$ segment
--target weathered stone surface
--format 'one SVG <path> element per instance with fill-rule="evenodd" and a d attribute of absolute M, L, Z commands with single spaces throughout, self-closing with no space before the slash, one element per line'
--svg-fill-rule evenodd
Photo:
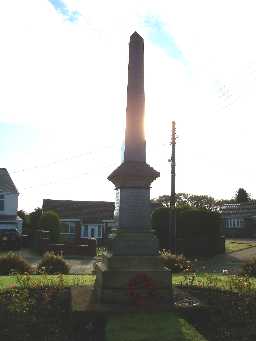
<path fill-rule="evenodd" d="M 133 270 L 132 268 L 129 270 L 125 269 L 125 270 L 118 269 L 114 270 L 110 270 L 107 268 L 105 263 L 98 263 L 95 268 L 96 274 L 95 290 L 96 296 L 98 301 L 104 303 L 113 303 L 111 304 L 131 303 L 131 298 L 128 293 L 129 281 L 137 275 L 142 273 L 147 275 L 153 282 L 155 287 L 155 292 L 157 299 L 159 303 L 171 303 L 172 299 L 171 275 L 171 271 L 164 269 L 155 269 L 147 270 L 149 269 Z M 141 290 L 142 294 L 147 291 L 144 287 Z M 124 262 L 126 257 L 125 256 L 123 260 Z"/>
<path fill-rule="evenodd" d="M 121 288 L 117 289 L 103 289 L 100 293 L 99 301 L 104 304 L 128 304 L 126 305 L 132 304 L 132 302 L 131 298 L 128 293 L 128 290 Z M 156 298 L 152 298 L 152 303 L 155 303 L 156 309 L 158 304 L 165 304 L 171 307 L 172 303 L 172 294 L 170 289 L 157 289 L 155 293 Z M 143 295 L 143 290 L 141 290 L 141 294 Z"/>
<path fill-rule="evenodd" d="M 172 300 L 171 272 L 163 267 L 158 256 L 158 241 L 150 226 L 150 185 L 160 174 L 146 163 L 146 156 L 144 132 L 144 43 L 142 37 L 135 32 L 130 38 L 127 98 L 126 127 L 124 161 L 117 169 L 112 172 L 108 178 L 115 186 L 117 191 L 115 213 L 118 229 L 110 244 L 111 255 L 106 255 L 101 263 L 96 264 L 95 270 L 96 276 L 95 291 L 98 302 L 105 304 L 130 304 L 132 299 L 128 293 L 128 288 L 130 280 L 139 274 L 144 273 L 153 281 L 155 293 L 160 303 L 166 303 L 169 307 Z M 138 289 L 147 297 L 148 288 L 144 287 Z"/>
<path fill-rule="evenodd" d="M 158 240 L 154 234 L 150 230 L 145 232 L 140 232 L 135 230 L 131 232 L 127 232 L 126 230 L 120 230 L 111 242 L 111 251 L 113 255 L 126 256 L 158 256 Z"/>
<path fill-rule="evenodd" d="M 132 229 L 136 228 L 136 230 L 145 229 L 146 227 L 150 227 L 150 192 L 149 188 L 122 188 L 118 190 L 119 192 L 119 206 L 117 202 L 117 205 L 119 207 L 117 220 L 119 228 Z"/>
<path fill-rule="evenodd" d="M 97 284 L 103 284 L 104 289 L 112 288 L 113 289 L 124 288 L 128 289 L 129 280 L 139 273 L 146 273 L 154 282 L 159 289 L 170 288 L 171 278 L 171 271 L 163 269 L 155 270 L 119 270 L 121 269 L 115 270 L 110 270 L 106 268 L 103 264 L 97 264 L 96 271 L 97 280 L 96 278 Z"/>
<path fill-rule="evenodd" d="M 124 161 L 121 165 L 114 170 L 108 177 L 108 180 L 112 182 L 117 188 L 149 188 L 151 183 L 158 177 L 160 176 L 160 173 L 146 163 L 147 162 L 136 161 Z"/>
<path fill-rule="evenodd" d="M 133 269 L 134 270 L 147 270 L 145 269 L 152 270 L 156 270 L 163 269 L 163 265 L 160 256 L 114 256 L 110 254 L 106 254 L 104 255 L 103 256 L 103 261 L 107 268 L 111 270 L 125 270 L 125 269 L 129 270 Z"/>
<path fill-rule="evenodd" d="M 144 86 L 144 42 L 142 37 L 135 31 L 131 37 L 129 47 L 129 59 L 128 76 L 127 99 L 126 124 L 125 139 L 125 145 L 124 158 L 125 160 L 140 161 L 146 161 L 146 146 L 144 134 L 144 109 L 145 105 Z"/>

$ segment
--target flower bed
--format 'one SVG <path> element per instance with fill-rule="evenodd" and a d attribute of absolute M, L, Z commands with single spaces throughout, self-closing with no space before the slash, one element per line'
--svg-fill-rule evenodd
<path fill-rule="evenodd" d="M 205 336 L 208 341 L 225 341 L 223 340 L 241 341 L 256 340 L 256 327 L 255 323 L 256 315 L 256 294 L 245 294 L 224 290 L 204 288 L 190 288 L 189 290 L 190 294 L 198 298 L 198 299 L 205 304 L 203 309 L 189 309 L 181 311 L 181 316 L 194 326 L 201 334 Z"/>
<path fill-rule="evenodd" d="M 60 289 L 52 287 L 40 289 L 35 288 L 25 289 L 19 289 L 15 288 L 4 291 L 0 293 L 0 340 L 13 340 L 17 341 L 22 340 L 68 340 L 69 328 L 69 316 L 67 308 L 69 304 L 69 290 L 65 289 Z"/>

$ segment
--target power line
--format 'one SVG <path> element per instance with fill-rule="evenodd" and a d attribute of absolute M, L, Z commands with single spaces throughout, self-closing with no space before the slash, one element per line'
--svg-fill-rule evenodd
<path fill-rule="evenodd" d="M 114 147 L 112 146 L 106 146 L 102 148 L 100 148 L 102 149 L 95 152 L 96 151 L 90 151 L 83 153 L 74 155 L 61 159 L 43 164 L 38 164 L 31 167 L 20 169 L 15 169 L 10 171 L 9 173 L 14 174 L 22 173 L 37 170 L 39 170 L 43 168 L 49 168 L 49 167 L 57 165 L 64 162 L 71 161 L 75 159 L 81 158 L 88 155 L 92 155 L 94 160 L 95 158 L 95 154 L 100 153 L 102 153 L 102 150 L 105 149 L 110 149 Z M 164 147 L 168 146 L 168 144 L 164 143 L 163 143 L 158 146 L 159 149 L 159 146 Z"/>
<path fill-rule="evenodd" d="M 80 173 L 73 176 L 60 179 L 60 181 L 56 180 L 53 180 L 48 182 L 36 184 L 24 188 L 20 191 L 18 191 L 19 195 L 28 195 L 23 192 L 29 192 L 33 190 L 40 188 L 38 187 L 53 186 L 63 184 L 67 182 L 75 180 L 86 175 L 93 174 L 91 173 L 95 174 L 95 171 L 93 170 L 89 171 L 87 170 L 86 172 Z M 4 195 L 6 196 L 15 194 L 13 193 L 5 193 Z M 104 165 L 109 167 L 113 165 L 109 163 Z"/>
<path fill-rule="evenodd" d="M 73 155 L 68 157 L 62 158 L 64 159 L 57 160 L 43 164 L 35 165 L 34 166 L 22 169 L 19 169 L 11 171 L 12 174 L 20 173 L 43 168 L 47 168 L 55 165 L 61 163 L 84 157 L 85 156 L 89 155 L 93 155 L 98 152 L 92 151 L 89 151 L 84 153 Z M 108 149 L 112 147 L 110 146 L 106 147 L 104 147 L 104 149 Z M 99 152 L 101 151 L 97 151 Z"/>

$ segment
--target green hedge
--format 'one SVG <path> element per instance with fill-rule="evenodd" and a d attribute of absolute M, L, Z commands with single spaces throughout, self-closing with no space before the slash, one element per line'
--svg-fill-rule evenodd
<path fill-rule="evenodd" d="M 183 252 L 188 255 L 195 253 L 197 248 L 202 255 L 209 253 L 210 254 L 218 253 L 217 248 L 219 251 L 219 239 L 221 235 L 221 230 L 220 215 L 218 212 L 214 212 L 203 209 L 193 208 L 178 208 L 176 211 L 176 236 L 178 240 L 179 251 Z M 154 211 L 152 215 L 152 226 L 158 239 L 159 239 L 160 249 L 169 249 L 169 226 L 170 208 L 159 208 Z"/>

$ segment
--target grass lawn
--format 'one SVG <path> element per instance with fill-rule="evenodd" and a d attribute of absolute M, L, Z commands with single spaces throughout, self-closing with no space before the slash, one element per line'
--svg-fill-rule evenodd
<path fill-rule="evenodd" d="M 0 289 L 4 289 L 13 286 L 19 286 L 20 284 L 18 278 L 22 279 L 22 283 L 26 282 L 30 286 L 44 286 L 58 284 L 60 280 L 60 277 L 55 275 L 33 275 L 28 277 L 31 278 L 27 281 L 26 280 L 26 276 L 0 276 Z M 95 276 L 93 275 L 63 275 L 64 285 L 66 287 L 84 285 L 89 285 L 93 284 L 95 280 Z"/>
<path fill-rule="evenodd" d="M 224 288 L 225 284 L 228 282 L 228 278 L 231 276 L 225 275 L 216 274 L 208 273 L 196 273 L 196 275 L 194 281 L 194 285 L 201 284 L 206 284 L 210 281 L 212 281 L 215 279 L 218 281 L 217 284 L 219 288 Z M 184 284 L 186 280 L 186 277 L 182 274 L 173 274 L 172 277 L 172 282 L 174 286 Z"/>
<path fill-rule="evenodd" d="M 177 286 L 189 284 L 193 284 L 193 286 L 199 286 L 197 287 L 208 286 L 213 287 L 221 289 L 230 289 L 230 283 L 239 282 L 239 280 L 243 280 L 244 277 L 235 276 L 229 275 L 225 275 L 210 273 L 196 273 L 195 276 L 191 275 L 187 277 L 182 274 L 172 274 L 172 282 L 173 286 Z M 93 285 L 95 280 L 95 275 L 62 275 L 65 287 L 76 286 Z M 29 275 L 30 281 L 26 282 L 30 286 L 36 285 L 40 286 L 44 286 L 58 284 L 60 280 L 60 277 L 56 275 Z M 0 289 L 4 289 L 13 286 L 20 286 L 20 282 L 24 283 L 26 280 L 26 276 L 19 275 L 21 276 L 0 276 Z M 251 288 L 256 290 L 256 278 L 252 277 L 248 279 L 250 282 Z M 17 278 L 21 278 L 21 281 L 19 279 Z"/>
<path fill-rule="evenodd" d="M 188 279 L 182 274 L 172 274 L 172 282 L 173 286 L 185 285 L 189 283 L 189 284 L 194 286 L 203 287 L 208 286 L 221 289 L 233 289 L 230 287 L 238 287 L 240 281 L 244 284 L 244 277 L 217 274 L 209 273 L 196 273 L 196 276 L 190 275 Z M 4 289 L 14 285 L 19 286 L 20 284 L 19 278 L 29 286 L 44 286 L 58 284 L 60 280 L 60 277 L 56 275 L 30 275 L 30 280 L 26 282 L 26 276 L 0 276 L 0 289 Z M 95 279 L 95 275 L 62 275 L 65 287 L 76 286 L 93 285 Z M 250 288 L 256 290 L 256 278 L 249 278 L 250 283 Z"/>
<path fill-rule="evenodd" d="M 245 292 L 248 290 L 251 291 L 256 291 L 256 278 L 250 277 L 239 276 L 231 275 L 224 275 L 209 273 L 198 273 L 194 276 L 190 276 L 188 281 L 184 275 L 180 274 L 173 274 L 172 278 L 172 282 L 173 286 L 185 285 L 188 284 L 191 286 L 202 288 L 205 287 L 226 290 Z"/>
<path fill-rule="evenodd" d="M 207 341 L 204 337 L 196 331 L 196 329 L 182 318 L 170 312 L 159 313 L 152 313 L 138 312 L 138 313 L 115 315 L 110 316 L 107 320 L 106 329 L 106 341 L 113 341 L 118 340 L 127 341 L 154 341 L 158 340 L 193 341 Z M 26 277 L 30 279 L 28 282 L 20 282 L 24 284 L 29 284 L 26 286 L 41 285 L 48 285 L 56 283 L 58 284 L 60 278 L 63 278 L 64 286 L 83 285 L 89 285 L 93 284 L 95 280 L 95 276 L 91 275 L 65 275 L 61 276 L 39 275 L 23 276 L 0 276 L 0 288 L 3 289 L 15 285 L 19 286 L 20 280 L 22 279 L 26 281 Z"/>
<path fill-rule="evenodd" d="M 113 316 L 109 318 L 106 328 L 106 341 L 154 341 L 158 340 L 173 341 L 206 341 L 206 339 L 200 334 L 190 324 L 180 317 L 170 312 L 163 312 L 161 313 L 140 313 L 126 314 L 117 316 Z"/>
<path fill-rule="evenodd" d="M 241 276 L 236 276 L 206 273 L 198 273 L 194 275 L 190 273 L 188 282 L 183 274 L 173 274 L 172 279 L 173 286 L 184 285 L 189 284 L 192 294 L 207 301 L 210 305 L 205 318 L 195 311 L 194 315 L 189 317 L 185 315 L 179 314 L 179 316 L 172 312 L 162 312 L 152 313 L 146 312 L 128 313 L 108 315 L 106 321 L 105 328 L 106 341 L 155 341 L 159 340 L 174 341 L 205 341 L 209 340 L 218 341 L 223 341 L 229 339 L 235 341 L 239 341 L 256 340 L 256 331 L 250 329 L 249 326 L 254 326 L 254 322 L 256 317 L 256 299 L 250 304 L 251 300 L 254 296 L 248 300 L 245 295 L 241 295 L 236 293 L 254 293 L 256 290 L 256 278 L 249 278 Z M 21 284 L 29 286 L 59 284 L 62 279 L 65 287 L 79 285 L 92 285 L 95 280 L 95 275 L 65 275 L 61 276 L 39 275 L 31 275 L 26 283 L 26 276 L 0 276 L 0 288 L 4 289 L 14 285 L 18 286 Z M 220 291 L 211 289 L 227 289 L 227 295 Z M 39 329 L 39 325 L 35 322 L 34 327 Z M 41 306 L 45 309 L 49 306 L 44 304 Z M 243 316 L 243 326 L 240 321 Z M 231 338 L 226 338 L 229 332 Z M 52 327 L 57 327 L 53 322 Z M 220 312 L 216 317 L 216 311 Z M 57 338 L 56 340 L 65 340 L 63 339 Z"/>
<path fill-rule="evenodd" d="M 256 247 L 256 242 L 249 242 L 238 240 L 227 240 L 225 241 L 226 253 L 236 252 L 234 251 L 240 251 L 248 248 L 255 247 Z"/>

